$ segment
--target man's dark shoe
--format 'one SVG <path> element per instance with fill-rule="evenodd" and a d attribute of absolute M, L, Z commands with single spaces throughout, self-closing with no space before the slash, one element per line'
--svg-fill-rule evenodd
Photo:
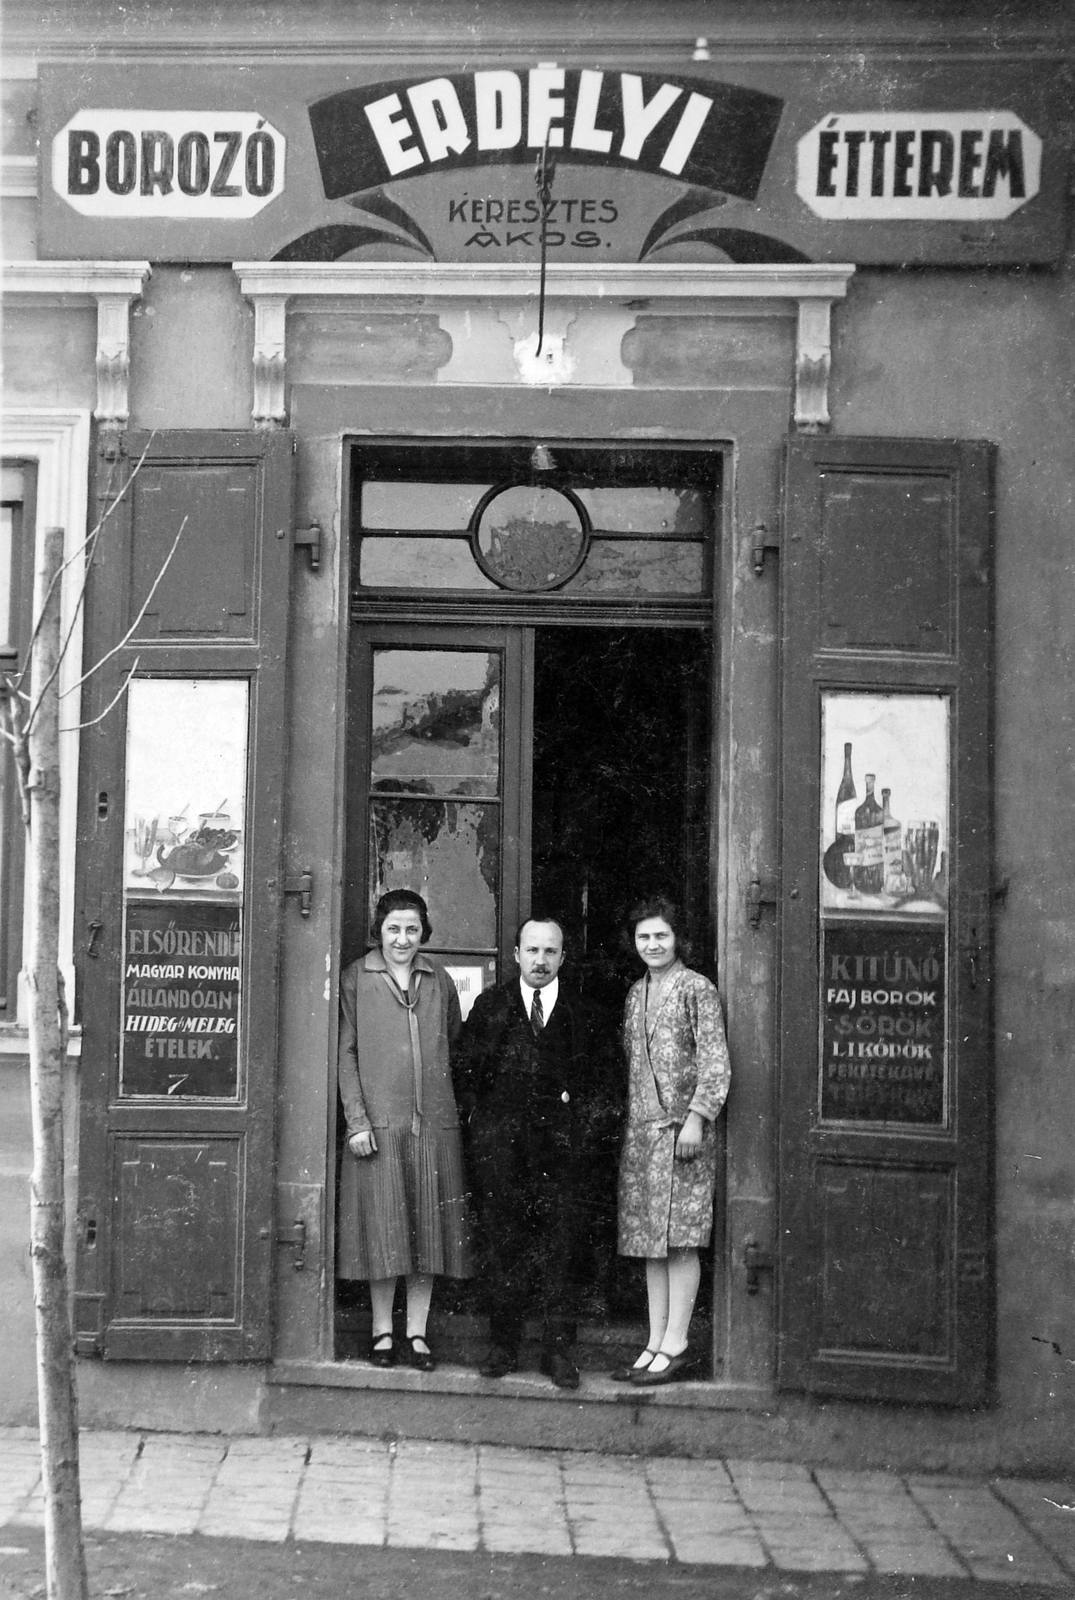
<path fill-rule="evenodd" d="M 577 1390 L 580 1383 L 579 1369 L 571 1358 L 561 1350 L 555 1349 L 541 1352 L 540 1370 L 550 1378 L 556 1387 L 567 1390 Z"/>
<path fill-rule="evenodd" d="M 492 1344 L 479 1370 L 484 1378 L 499 1379 L 518 1370 L 518 1359 L 517 1352 L 505 1346 Z"/>

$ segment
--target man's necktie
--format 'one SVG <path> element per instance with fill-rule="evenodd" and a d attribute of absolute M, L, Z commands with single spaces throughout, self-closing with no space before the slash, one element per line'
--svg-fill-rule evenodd
<path fill-rule="evenodd" d="M 536 988 L 533 992 L 530 1016 L 531 1024 L 535 1036 L 540 1037 L 544 1026 L 543 1010 L 540 990 Z"/>

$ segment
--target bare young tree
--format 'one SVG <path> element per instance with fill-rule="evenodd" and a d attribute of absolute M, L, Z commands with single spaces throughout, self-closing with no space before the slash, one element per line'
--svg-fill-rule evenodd
<path fill-rule="evenodd" d="M 34 1159 L 30 1183 L 30 1243 L 36 1324 L 38 1399 L 45 1514 L 46 1574 L 48 1600 L 88 1600 L 81 1522 L 77 1399 L 65 1255 L 63 1074 L 68 1042 L 68 1009 L 59 962 L 60 891 L 60 702 L 63 694 L 73 693 L 133 637 L 176 551 L 187 521 L 185 517 L 139 613 L 119 644 L 61 693 L 60 675 L 74 632 L 74 617 L 62 633 L 61 588 L 65 568 L 81 562 L 81 577 L 73 614 L 79 614 L 85 595 L 85 570 L 106 522 L 142 465 L 140 460 L 81 548 L 64 562 L 64 529 L 48 527 L 39 540 L 35 565 L 31 639 L 26 659 L 18 673 L 0 675 L 0 734 L 12 747 L 26 837 L 28 932 L 23 974 L 29 1003 L 28 1022 Z M 120 689 L 95 722 L 102 721 L 120 700 L 137 668 L 137 658 Z"/>

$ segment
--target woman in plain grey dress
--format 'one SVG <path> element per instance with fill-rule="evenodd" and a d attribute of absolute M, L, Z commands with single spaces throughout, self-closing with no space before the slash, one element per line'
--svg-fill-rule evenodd
<path fill-rule="evenodd" d="M 340 1181 L 338 1270 L 341 1277 L 369 1281 L 373 1316 L 370 1360 L 377 1366 L 391 1366 L 399 1353 L 418 1370 L 430 1371 L 436 1365 L 425 1335 L 435 1276 L 472 1276 L 469 1217 L 459 1123 L 450 1070 L 450 1051 L 461 1027 L 459 999 L 452 979 L 418 948 L 432 936 L 425 901 L 412 890 L 392 890 L 379 899 L 371 932 L 377 946 L 347 968 L 341 979 L 338 1078 L 346 1123 L 346 1150 Z M 392 1329 L 393 1302 L 398 1278 L 407 1280 L 407 1333 L 404 1351 L 398 1352 Z"/>

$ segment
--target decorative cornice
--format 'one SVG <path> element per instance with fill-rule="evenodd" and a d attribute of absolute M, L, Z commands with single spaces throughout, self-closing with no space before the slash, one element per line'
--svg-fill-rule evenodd
<path fill-rule="evenodd" d="M 151 271 L 149 262 L 69 261 L 23 261 L 3 264 L 2 278 L 5 303 L 55 306 L 97 305 L 97 340 L 96 344 L 97 404 L 94 415 L 102 429 L 118 430 L 125 426 L 129 415 L 128 397 L 130 304 L 140 296 Z"/>
<path fill-rule="evenodd" d="M 788 300 L 842 298 L 855 267 L 847 264 L 738 265 L 683 263 L 676 264 L 548 265 L 546 298 L 605 302 L 678 299 L 778 298 Z M 537 299 L 539 278 L 532 265 L 471 265 L 467 263 L 246 263 L 233 264 L 244 295 L 385 297 Z"/>
<path fill-rule="evenodd" d="M 540 359 L 536 355 L 533 316 L 540 285 L 532 266 L 454 263 L 245 263 L 233 264 L 243 293 L 255 306 L 253 419 L 258 428 L 279 427 L 287 420 L 285 395 L 287 310 L 308 302 L 329 301 L 358 308 L 423 309 L 434 313 L 452 341 L 452 356 L 437 374 L 438 383 L 495 385 L 629 387 L 634 380 L 619 356 L 623 339 L 640 312 L 712 314 L 723 304 L 771 303 L 797 318 L 793 419 L 800 430 L 814 431 L 829 425 L 830 306 L 844 297 L 855 266 L 847 264 L 732 265 L 702 264 L 579 266 L 551 264 L 546 277 L 547 331 Z"/>
<path fill-rule="evenodd" d="M 121 262 L 94 260 L 28 260 L 3 263 L 2 272 L 3 291 L 6 299 L 25 296 L 36 297 L 52 295 L 92 304 L 100 294 L 125 294 L 133 298 L 139 296 L 152 269 L 149 262 Z"/>

